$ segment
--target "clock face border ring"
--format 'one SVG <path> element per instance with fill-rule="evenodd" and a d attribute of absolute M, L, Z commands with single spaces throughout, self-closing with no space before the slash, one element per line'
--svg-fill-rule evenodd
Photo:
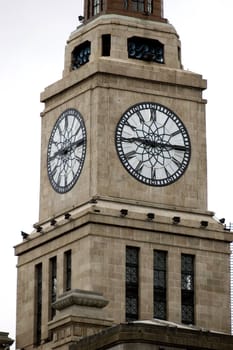
<path fill-rule="evenodd" d="M 61 113 L 57 119 L 52 129 L 48 143 L 47 154 L 47 171 L 49 180 L 52 187 L 57 193 L 61 194 L 66 193 L 73 188 L 79 178 L 84 164 L 87 145 L 87 135 L 84 120 L 80 112 L 74 108 L 68 108 Z"/>
<path fill-rule="evenodd" d="M 128 108 L 123 114 L 117 124 L 115 132 L 115 145 L 118 156 L 123 166 L 131 176 L 140 182 L 147 185 L 157 187 L 161 187 L 169 185 L 178 180 L 185 172 L 188 167 L 191 156 L 191 141 L 187 130 L 183 122 L 178 115 L 169 108 L 157 102 L 140 102 Z"/>

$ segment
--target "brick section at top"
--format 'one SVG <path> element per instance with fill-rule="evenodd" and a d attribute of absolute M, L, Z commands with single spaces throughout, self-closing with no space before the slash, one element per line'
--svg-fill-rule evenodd
<path fill-rule="evenodd" d="M 163 22 L 168 22 L 163 16 L 163 0 L 85 0 L 84 5 L 84 13 L 85 21 L 92 19 L 99 15 L 106 14 L 116 14 L 129 16 L 144 19 L 146 19 Z"/>

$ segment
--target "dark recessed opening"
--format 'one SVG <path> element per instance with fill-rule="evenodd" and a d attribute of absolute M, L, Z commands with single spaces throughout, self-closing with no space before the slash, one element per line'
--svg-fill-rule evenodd
<path fill-rule="evenodd" d="M 102 36 L 102 56 L 110 56 L 111 48 L 111 35 L 109 34 L 105 34 L 103 35 Z"/>

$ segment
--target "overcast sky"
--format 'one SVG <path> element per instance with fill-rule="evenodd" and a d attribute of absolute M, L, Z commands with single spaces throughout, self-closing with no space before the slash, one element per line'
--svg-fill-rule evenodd
<path fill-rule="evenodd" d="M 61 78 L 64 60 L 64 47 L 69 34 L 79 25 L 78 16 L 82 14 L 83 0 L 42 0 L 38 1 L 26 0 L 0 0 L 0 45 L 1 49 L 0 62 L 1 136 L 0 140 L 1 160 L 0 180 L 2 185 L 1 198 L 0 279 L 0 331 L 9 331 L 11 337 L 15 337 L 16 270 L 17 261 L 14 255 L 13 246 L 21 242 L 21 230 L 28 232 L 32 231 L 32 226 L 38 219 L 39 174 L 40 158 L 40 112 L 44 109 L 39 100 L 41 91 L 48 85 Z M 232 156 L 233 142 L 232 131 L 233 127 L 232 88 L 233 75 L 232 22 L 233 4 L 231 0 L 164 0 L 165 16 L 175 27 L 182 41 L 182 59 L 184 68 L 202 74 L 208 81 L 208 88 L 204 96 L 208 99 L 207 112 L 208 175 L 209 189 L 209 209 L 215 211 L 217 218 L 226 217 L 227 222 L 233 221 L 232 203 L 233 195 L 232 177 L 233 171 L 233 161 Z"/>

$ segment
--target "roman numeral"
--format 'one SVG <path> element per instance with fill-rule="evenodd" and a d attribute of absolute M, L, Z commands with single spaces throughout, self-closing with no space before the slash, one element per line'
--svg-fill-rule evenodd
<path fill-rule="evenodd" d="M 125 154 L 125 156 L 127 159 L 127 160 L 131 159 L 135 157 L 136 152 L 134 150 L 132 151 L 131 151 Z"/>
<path fill-rule="evenodd" d="M 166 166 L 164 169 L 166 173 L 166 176 L 168 177 L 172 176 L 171 175 L 167 169 Z"/>
<path fill-rule="evenodd" d="M 150 109 L 150 115 L 151 113 L 150 120 L 152 121 L 156 121 L 157 118 L 156 111 L 155 109 Z"/>
<path fill-rule="evenodd" d="M 175 163 L 178 168 L 180 168 L 182 164 L 181 162 L 174 157 L 173 157 L 170 159 L 174 162 L 172 163 Z"/>
<path fill-rule="evenodd" d="M 142 117 L 140 110 L 139 112 L 138 110 L 137 115 L 141 124 L 145 123 L 144 122 L 144 120 L 143 115 Z"/>
<path fill-rule="evenodd" d="M 156 168 L 151 168 L 151 179 L 155 180 L 156 178 Z"/>
<path fill-rule="evenodd" d="M 179 130 L 176 131 L 171 134 L 172 137 L 177 135 L 181 133 L 181 131 Z"/>
<path fill-rule="evenodd" d="M 140 173 L 141 173 L 141 172 L 143 168 L 143 162 L 141 161 L 140 160 L 135 169 L 135 170 Z"/>
<path fill-rule="evenodd" d="M 65 128 L 67 131 L 68 127 L 68 116 L 66 115 L 64 119 L 65 119 Z"/>
<path fill-rule="evenodd" d="M 125 122 L 125 126 L 126 125 L 132 129 L 134 132 L 136 129 L 136 127 L 130 124 L 128 120 Z"/>

